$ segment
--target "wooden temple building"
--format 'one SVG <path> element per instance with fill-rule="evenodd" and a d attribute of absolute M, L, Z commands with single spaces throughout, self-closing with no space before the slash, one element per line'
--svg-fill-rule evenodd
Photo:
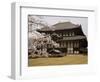
<path fill-rule="evenodd" d="M 53 26 L 48 28 L 49 27 L 45 27 L 39 30 L 36 30 L 41 33 L 49 34 L 55 42 L 59 43 L 60 47 L 58 48 L 61 52 L 71 54 L 88 53 L 87 52 L 87 45 L 88 47 L 87 39 L 82 30 L 82 26 L 78 24 L 74 24 L 70 22 L 62 22 L 58 23 L 54 25 Z M 46 47 L 49 49 L 50 49 L 53 47 L 51 46 Z"/>

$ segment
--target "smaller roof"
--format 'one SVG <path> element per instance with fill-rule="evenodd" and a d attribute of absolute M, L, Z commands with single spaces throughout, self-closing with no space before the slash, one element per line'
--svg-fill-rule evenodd
<path fill-rule="evenodd" d="M 50 53 L 56 53 L 60 54 L 61 52 L 62 51 L 55 49 L 53 49 L 48 52 Z"/>
<path fill-rule="evenodd" d="M 51 28 L 47 26 L 44 27 L 40 29 L 37 30 L 41 31 L 52 31 L 52 28 Z"/>

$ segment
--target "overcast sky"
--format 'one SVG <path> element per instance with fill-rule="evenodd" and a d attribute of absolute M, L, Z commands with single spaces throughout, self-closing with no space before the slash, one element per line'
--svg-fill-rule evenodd
<path fill-rule="evenodd" d="M 65 22 L 69 21 L 75 24 L 81 24 L 82 25 L 82 29 L 85 35 L 88 36 L 88 32 L 87 34 L 88 30 L 88 18 L 84 17 L 75 17 L 61 16 L 38 16 L 41 20 L 46 22 L 47 24 L 52 25 L 53 25 L 59 22 Z"/>

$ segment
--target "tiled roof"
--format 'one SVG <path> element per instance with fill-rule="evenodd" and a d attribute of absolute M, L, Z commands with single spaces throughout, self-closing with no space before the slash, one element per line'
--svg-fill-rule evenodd
<path fill-rule="evenodd" d="M 74 24 L 70 22 L 60 22 L 62 23 L 58 23 L 52 26 L 56 27 L 55 28 L 55 30 L 68 29 L 76 28 L 80 26 L 75 24 Z"/>
<path fill-rule="evenodd" d="M 86 39 L 86 36 L 83 36 L 79 35 L 77 36 L 66 37 L 62 37 L 64 38 L 57 41 L 68 40 L 77 40 Z"/>
<path fill-rule="evenodd" d="M 59 30 L 70 29 L 77 28 L 81 25 L 77 25 L 70 22 L 62 22 L 58 23 L 53 25 L 54 26 L 49 27 L 45 27 L 40 30 L 41 31 L 48 31 Z"/>

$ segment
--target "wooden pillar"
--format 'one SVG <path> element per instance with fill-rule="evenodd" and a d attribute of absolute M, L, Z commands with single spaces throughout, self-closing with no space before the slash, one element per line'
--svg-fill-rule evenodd
<path fill-rule="evenodd" d="M 71 54 L 73 54 L 73 41 L 71 41 L 71 47 L 70 45 L 71 49 Z"/>

